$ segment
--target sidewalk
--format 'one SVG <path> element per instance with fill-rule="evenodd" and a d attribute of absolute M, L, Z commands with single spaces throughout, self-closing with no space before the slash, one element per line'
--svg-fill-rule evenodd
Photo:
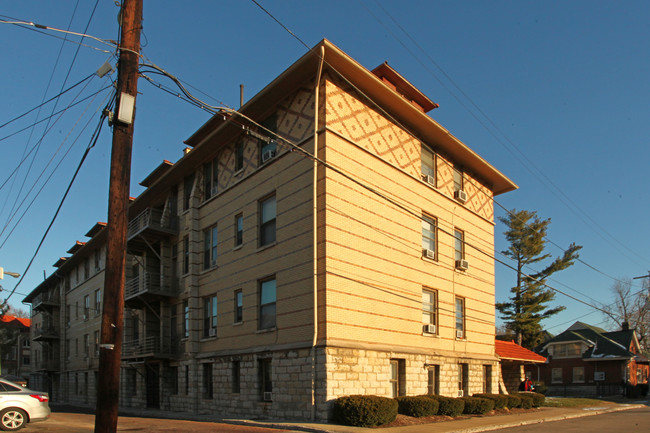
<path fill-rule="evenodd" d="M 309 432 L 316 433 L 430 433 L 434 426 L 436 433 L 458 432 L 463 433 L 471 433 L 496 430 L 511 427 L 596 415 L 605 413 L 644 407 L 644 404 L 621 404 L 613 406 L 586 408 L 557 408 L 543 407 L 538 410 L 523 413 L 478 417 L 433 423 L 383 428 L 368 428 L 354 427 L 331 424 L 322 424 L 303 422 L 271 422 L 240 420 L 224 420 L 224 422 L 239 423 L 251 426 Z"/>

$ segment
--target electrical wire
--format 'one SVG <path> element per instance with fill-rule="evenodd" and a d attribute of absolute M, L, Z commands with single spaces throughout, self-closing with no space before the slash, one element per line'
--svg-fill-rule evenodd
<path fill-rule="evenodd" d="M 4 301 L 6 303 L 8 302 L 22 282 L 27 274 L 55 221 L 82 166 L 91 149 L 95 146 L 100 134 L 104 122 L 106 117 L 107 110 L 103 110 L 100 116 L 99 122 L 89 144 L 86 149 L 81 159 L 57 208 L 49 224 L 36 249 L 20 279 L 16 284 Z"/>

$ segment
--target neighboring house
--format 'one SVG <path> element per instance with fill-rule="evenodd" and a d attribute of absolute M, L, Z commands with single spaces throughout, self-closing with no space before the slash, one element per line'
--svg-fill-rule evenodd
<path fill-rule="evenodd" d="M 241 108 L 242 115 L 223 112 L 213 117 L 186 141 L 190 147 L 176 164 L 165 160 L 141 184 L 147 189 L 130 203 L 120 404 L 125 407 L 152 408 L 241 417 L 327 419 L 331 400 L 350 393 L 392 396 L 432 393 L 455 396 L 497 389 L 499 360 L 494 351 L 494 196 L 516 189 L 516 185 L 425 114 L 437 106 L 387 64 L 369 71 L 324 39 Z M 58 354 L 58 369 L 39 368 L 41 382 L 56 384 L 59 402 L 94 404 L 106 229 L 98 224 L 88 234 L 89 240 L 70 249 L 71 257 L 57 261 L 58 270 L 25 299 L 29 303 L 45 292 L 59 297 L 59 325 L 59 340 L 42 341 Z"/>
<path fill-rule="evenodd" d="M 513 341 L 505 341 L 497 339 L 495 342 L 495 351 L 500 360 L 501 374 L 502 381 L 499 383 L 501 392 L 506 394 L 519 391 L 519 387 L 521 383 L 525 378 L 525 366 L 531 366 L 546 363 L 546 358 L 517 344 Z"/>
<path fill-rule="evenodd" d="M 543 381 L 548 387 L 548 395 L 613 395 L 622 393 L 624 384 L 648 383 L 649 367 L 648 359 L 639 353 L 639 344 L 634 330 L 628 329 L 610 332 L 578 321 L 565 331 L 541 345 L 536 351 L 548 359 L 546 364 L 533 367 L 526 367 L 526 374 L 534 380 Z"/>
<path fill-rule="evenodd" d="M 0 347 L 0 375 L 11 375 L 27 379 L 31 371 L 31 361 L 30 346 L 31 342 L 30 333 L 31 320 L 28 318 L 17 317 L 9 315 L 0 315 L 0 326 L 2 329 L 0 336 L 2 340 Z"/>

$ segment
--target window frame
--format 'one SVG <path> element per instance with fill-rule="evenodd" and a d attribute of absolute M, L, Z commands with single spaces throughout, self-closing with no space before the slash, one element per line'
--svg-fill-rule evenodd
<path fill-rule="evenodd" d="M 187 235 L 183 237 L 183 275 L 185 275 L 189 274 L 190 262 L 190 250 L 189 245 L 190 247 L 189 236 Z"/>
<path fill-rule="evenodd" d="M 466 339 L 466 298 L 457 296 L 456 295 L 454 304 L 455 308 L 454 315 L 455 313 L 455 328 L 456 334 L 454 335 L 456 339 Z M 462 337 L 457 337 L 458 330 L 462 332 Z"/>
<path fill-rule="evenodd" d="M 440 365 L 428 365 L 427 368 L 427 395 L 440 395 Z"/>
<path fill-rule="evenodd" d="M 97 315 L 101 313 L 101 300 L 102 302 L 101 295 L 101 289 L 96 289 L 95 292 L 95 314 L 97 314 Z"/>
<path fill-rule="evenodd" d="M 262 247 L 274 244 L 277 240 L 277 199 L 275 193 L 274 193 L 259 200 L 258 204 L 259 222 L 259 247 Z M 273 215 L 272 217 L 265 215 L 265 205 L 273 201 Z"/>
<path fill-rule="evenodd" d="M 214 398 L 214 382 L 213 363 L 202 363 L 202 398 L 205 400 L 210 400 Z"/>
<path fill-rule="evenodd" d="M 452 171 L 452 176 L 454 192 L 461 191 L 465 190 L 464 189 L 464 173 L 462 169 L 458 166 L 454 164 Z"/>
<path fill-rule="evenodd" d="M 234 322 L 235 324 L 243 322 L 243 293 L 242 289 L 237 289 L 234 293 Z M 277 294 L 277 286 L 276 288 L 276 296 Z"/>
<path fill-rule="evenodd" d="M 218 227 L 216 224 L 203 230 L 204 245 L 203 258 L 203 269 L 206 270 L 213 268 L 217 266 L 218 250 Z"/>
<path fill-rule="evenodd" d="M 233 360 L 231 366 L 231 392 L 234 394 L 241 394 L 241 362 L 238 360 Z"/>
<path fill-rule="evenodd" d="M 457 228 L 454 228 L 454 260 L 456 261 L 465 260 L 465 232 Z"/>
<path fill-rule="evenodd" d="M 423 325 L 435 325 L 435 332 L 430 334 L 438 335 L 438 291 L 427 287 L 422 288 L 422 321 Z M 432 301 L 430 301 L 424 297 L 428 296 Z M 425 317 L 429 317 L 427 321 L 425 321 Z"/>
<path fill-rule="evenodd" d="M 421 173 L 424 180 L 427 181 L 427 176 L 431 176 L 433 178 L 433 182 L 432 186 L 437 187 L 437 181 L 436 158 L 436 153 L 431 150 L 425 143 L 421 143 Z M 425 159 L 425 154 L 431 156 Z M 430 162 L 426 160 L 430 160 Z"/>
<path fill-rule="evenodd" d="M 207 200 L 217 195 L 219 190 L 218 186 L 219 168 L 219 160 L 217 156 L 214 159 L 208 162 L 204 163 L 203 168 L 204 192 L 204 200 Z"/>
<path fill-rule="evenodd" d="M 273 389 L 273 379 L 272 370 L 273 372 L 272 358 L 258 358 L 259 376 L 259 382 L 260 400 L 265 402 L 264 394 L 268 392 L 272 397 Z"/>
<path fill-rule="evenodd" d="M 258 306 L 259 304 L 258 313 L 258 330 L 271 330 L 277 328 L 277 279 L 273 276 L 259 281 L 258 286 Z M 269 302 L 263 303 L 266 288 L 273 291 L 273 301 Z M 272 311 L 272 321 L 267 319 L 263 322 L 266 314 L 271 318 L 271 312 L 265 314 L 265 310 Z M 270 285 L 271 281 L 273 284 L 272 289 Z"/>
<path fill-rule="evenodd" d="M 434 256 L 433 260 L 437 261 L 438 257 L 437 238 L 438 238 L 437 229 L 437 220 L 434 216 L 427 214 L 422 214 L 421 220 L 422 250 L 432 250 Z M 426 223 L 430 227 L 424 227 Z"/>
<path fill-rule="evenodd" d="M 235 172 L 238 172 L 244 169 L 244 150 L 245 144 L 243 139 L 241 139 L 235 143 L 234 153 L 235 161 Z"/>
<path fill-rule="evenodd" d="M 240 213 L 234 216 L 234 246 L 235 248 L 243 245 L 243 213 Z"/>
<path fill-rule="evenodd" d="M 216 294 L 208 297 L 203 298 L 203 337 L 206 338 L 217 337 L 218 321 L 218 298 Z M 214 329 L 214 335 L 210 335 L 210 330 Z"/>
<path fill-rule="evenodd" d="M 555 367 L 551 369 L 551 383 L 563 383 L 564 379 L 563 378 L 563 368 L 559 367 Z M 558 374 L 559 372 L 559 376 L 558 378 Z"/>
<path fill-rule="evenodd" d="M 585 367 L 583 366 L 576 366 L 572 367 L 572 383 L 585 383 Z"/>
<path fill-rule="evenodd" d="M 182 329 L 182 338 L 189 338 L 190 329 L 190 321 L 189 312 L 190 314 L 189 303 L 187 299 L 183 301 L 183 309 L 182 314 L 183 312 Z"/>
<path fill-rule="evenodd" d="M 194 188 L 195 179 L 195 175 L 193 172 L 192 174 L 184 177 L 183 182 L 183 211 L 186 211 L 190 209 L 191 199 L 191 195 Z"/>

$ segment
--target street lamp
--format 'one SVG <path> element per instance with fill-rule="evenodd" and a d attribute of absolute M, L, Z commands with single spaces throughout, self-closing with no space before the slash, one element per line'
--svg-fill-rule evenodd
<path fill-rule="evenodd" d="M 0 268 L 0 279 L 1 281 L 4 277 L 4 275 L 8 275 L 13 277 L 15 278 L 19 278 L 20 276 L 20 274 L 18 273 L 6 271 L 1 267 Z"/>

